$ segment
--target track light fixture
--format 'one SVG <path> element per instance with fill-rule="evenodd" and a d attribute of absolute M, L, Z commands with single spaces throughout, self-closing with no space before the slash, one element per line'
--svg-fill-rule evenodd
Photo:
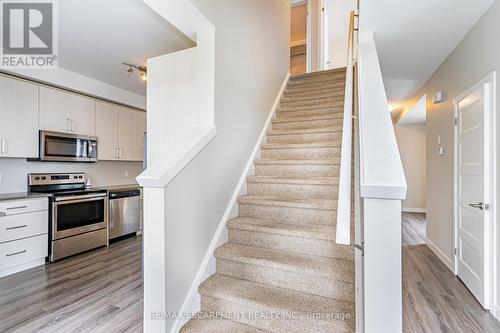
<path fill-rule="evenodd" d="M 146 81 L 147 79 L 147 67 L 143 66 L 139 66 L 127 63 L 121 63 L 126 66 L 127 66 L 126 72 L 129 74 L 131 74 L 136 70 L 138 71 L 140 76 L 143 81 Z"/>

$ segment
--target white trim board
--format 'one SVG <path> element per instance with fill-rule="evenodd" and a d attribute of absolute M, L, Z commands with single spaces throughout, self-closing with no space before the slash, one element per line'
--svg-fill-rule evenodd
<path fill-rule="evenodd" d="M 498 320 L 500 321 L 500 305 L 496 305 L 494 308 L 493 312 L 493 316 Z"/>
<path fill-rule="evenodd" d="M 198 290 L 200 283 L 211 275 L 215 273 L 215 258 L 213 254 L 216 248 L 227 241 L 227 229 L 226 224 L 229 219 L 237 216 L 238 209 L 237 198 L 246 192 L 246 178 L 250 175 L 254 173 L 254 162 L 259 156 L 261 143 L 265 143 L 267 130 L 270 128 L 272 120 L 291 75 L 289 72 L 286 76 L 261 132 L 234 191 L 216 230 L 195 277 L 192 282 L 191 286 L 180 310 L 179 314 L 194 313 L 200 311 L 200 297 Z M 180 329 L 189 319 L 182 315 L 175 321 L 170 333 L 177 333 Z"/>
<path fill-rule="evenodd" d="M 415 213 L 425 213 L 427 212 L 426 208 L 419 208 L 407 207 L 403 207 L 402 210 L 402 212 Z"/>
<path fill-rule="evenodd" d="M 445 265 L 451 272 L 454 272 L 454 267 L 453 260 L 449 258 L 429 239 L 427 237 L 426 242 L 427 245 L 434 253 Z"/>

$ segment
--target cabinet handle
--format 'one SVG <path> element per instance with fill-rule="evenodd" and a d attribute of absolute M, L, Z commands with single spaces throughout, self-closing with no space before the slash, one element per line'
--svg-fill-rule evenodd
<path fill-rule="evenodd" d="M 23 206 L 9 207 L 5 209 L 7 210 L 13 210 L 24 209 L 28 207 L 25 205 Z"/>
<path fill-rule="evenodd" d="M 66 131 L 69 132 L 71 131 L 70 123 L 70 119 L 68 117 L 67 119 L 67 127 Z"/>
<path fill-rule="evenodd" d="M 28 226 L 26 225 L 20 225 L 22 226 L 11 227 L 7 227 L 6 230 L 13 230 L 18 229 L 25 228 Z"/>
<path fill-rule="evenodd" d="M 22 254 L 27 252 L 27 250 L 23 250 L 18 252 L 7 254 L 5 255 L 8 257 L 16 255 Z"/>
<path fill-rule="evenodd" d="M 121 160 L 122 156 L 122 150 L 123 149 L 119 148 L 119 157 Z"/>
<path fill-rule="evenodd" d="M 5 154 L 6 152 L 6 140 L 3 138 L 1 138 L 0 150 L 0 154 Z"/>
<path fill-rule="evenodd" d="M 74 119 L 72 119 L 71 118 L 70 123 L 71 132 L 74 132 Z"/>
<path fill-rule="evenodd" d="M 115 158 L 119 159 L 117 158 L 119 158 L 118 153 L 118 149 L 119 148 L 115 147 Z"/>

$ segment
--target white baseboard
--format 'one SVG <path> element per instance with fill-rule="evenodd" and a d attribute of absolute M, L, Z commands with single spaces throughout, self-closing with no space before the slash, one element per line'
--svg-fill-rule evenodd
<path fill-rule="evenodd" d="M 245 167 L 223 215 L 215 232 L 211 242 L 205 254 L 205 255 L 181 308 L 180 314 L 191 313 L 197 313 L 200 309 L 200 296 L 198 292 L 198 287 L 203 280 L 215 273 L 215 258 L 213 255 L 215 249 L 227 241 L 227 229 L 226 224 L 229 219 L 237 216 L 238 209 L 237 198 L 241 195 L 246 193 L 246 178 L 250 175 L 254 173 L 254 160 L 259 157 L 260 149 L 261 144 L 265 142 L 267 130 L 271 127 L 271 122 L 275 115 L 275 113 L 290 77 L 290 73 L 288 73 L 285 78 L 278 94 L 249 159 Z M 184 315 L 178 317 L 171 330 L 171 333 L 177 333 L 180 329 L 188 320 Z"/>
<path fill-rule="evenodd" d="M 426 242 L 428 247 L 433 251 L 436 255 L 445 265 L 447 267 L 453 272 L 454 272 L 454 261 L 446 256 L 432 241 L 427 238 Z"/>
<path fill-rule="evenodd" d="M 415 213 L 426 213 L 426 208 L 419 208 L 407 207 L 403 207 L 402 210 L 402 212 Z"/>

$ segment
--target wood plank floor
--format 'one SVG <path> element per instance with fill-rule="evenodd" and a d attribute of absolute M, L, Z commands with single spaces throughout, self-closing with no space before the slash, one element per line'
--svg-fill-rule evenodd
<path fill-rule="evenodd" d="M 488 312 L 484 310 L 461 281 L 457 278 L 453 274 L 425 244 L 425 214 L 403 214 L 403 332 L 408 333 L 436 333 L 440 332 L 461 333 L 496 333 L 500 332 L 500 323 Z"/>
<path fill-rule="evenodd" d="M 133 237 L 113 243 L 109 248 L 102 248 L 52 264 L 32 269 L 0 279 L 0 332 L 108 332 L 142 332 L 142 237 Z"/>

